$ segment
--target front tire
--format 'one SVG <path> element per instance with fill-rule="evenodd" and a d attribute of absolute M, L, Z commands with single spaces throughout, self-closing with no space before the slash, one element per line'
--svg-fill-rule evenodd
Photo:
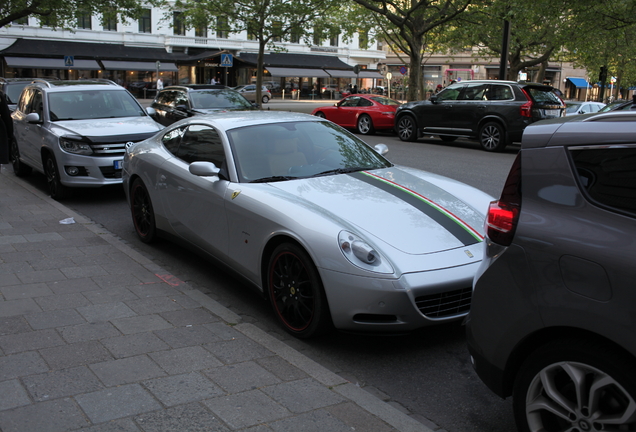
<path fill-rule="evenodd" d="M 20 156 L 19 149 L 17 141 L 14 137 L 11 142 L 10 155 L 11 162 L 12 164 L 13 170 L 16 176 L 21 177 L 25 176 L 31 173 L 32 168 L 26 165 L 20 161 Z"/>
<path fill-rule="evenodd" d="M 492 152 L 502 151 L 507 146 L 507 135 L 505 129 L 500 123 L 494 122 L 489 122 L 482 126 L 479 133 L 479 141 L 482 148 L 487 151 Z"/>
<path fill-rule="evenodd" d="M 520 432 L 594 431 L 625 430 L 636 431 L 636 374 L 633 361 L 617 349 L 605 344 L 582 340 L 573 340 L 557 341 L 547 344 L 530 355 L 523 365 L 516 379 L 513 394 L 513 406 L 517 427 Z"/>
<path fill-rule="evenodd" d="M 417 126 L 414 118 L 409 115 L 404 115 L 398 119 L 396 128 L 398 136 L 402 141 L 412 142 L 417 140 Z"/>
<path fill-rule="evenodd" d="M 56 200 L 61 200 L 67 198 L 71 195 L 71 190 L 60 182 L 60 175 L 54 155 L 46 155 L 44 161 L 44 169 L 47 181 L 50 197 Z"/>
<path fill-rule="evenodd" d="M 320 112 L 315 113 L 314 115 L 317 117 L 322 118 L 326 118 L 325 114 L 324 113 L 319 111 Z"/>
<path fill-rule="evenodd" d="M 130 193 L 131 199 L 131 213 L 136 233 L 142 242 L 147 243 L 152 243 L 156 238 L 156 227 L 154 210 L 149 193 L 145 185 L 141 179 L 137 178 L 133 183 Z"/>
<path fill-rule="evenodd" d="M 262 103 L 266 104 L 267 102 L 268 104 L 269 98 L 268 96 L 262 96 Z"/>
<path fill-rule="evenodd" d="M 300 247 L 292 243 L 283 243 L 274 250 L 268 264 L 267 284 L 268 294 L 276 316 L 287 332 L 298 338 L 310 338 L 324 333 L 330 329 L 332 322 L 325 293 L 317 270 L 308 254 Z"/>
<path fill-rule="evenodd" d="M 359 133 L 363 135 L 372 135 L 375 131 L 371 117 L 365 114 L 360 116 L 359 117 L 357 123 L 357 128 Z"/>

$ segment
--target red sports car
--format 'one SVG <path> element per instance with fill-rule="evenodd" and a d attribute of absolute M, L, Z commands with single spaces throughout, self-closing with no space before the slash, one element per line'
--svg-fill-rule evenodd
<path fill-rule="evenodd" d="M 395 111 L 400 104 L 398 101 L 379 95 L 355 94 L 346 97 L 332 106 L 320 107 L 315 109 L 311 114 L 325 118 L 345 128 L 357 129 L 359 133 L 365 135 L 374 133 L 377 130 L 390 130 L 394 128 Z"/>

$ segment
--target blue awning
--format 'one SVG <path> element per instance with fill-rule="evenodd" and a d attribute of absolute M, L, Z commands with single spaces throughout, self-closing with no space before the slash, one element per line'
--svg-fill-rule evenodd
<path fill-rule="evenodd" d="M 590 84 L 583 78 L 570 77 L 566 77 L 566 79 L 570 81 L 571 83 L 575 85 L 576 88 L 591 88 Z"/>

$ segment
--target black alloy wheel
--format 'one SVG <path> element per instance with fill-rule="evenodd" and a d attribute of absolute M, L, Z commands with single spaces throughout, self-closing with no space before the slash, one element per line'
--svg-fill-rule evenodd
<path fill-rule="evenodd" d="M 154 211 L 150 196 L 146 187 L 142 180 L 138 178 L 133 182 L 130 193 L 131 199 L 131 211 L 136 233 L 142 242 L 147 243 L 153 242 L 156 238 L 156 227 Z"/>
<path fill-rule="evenodd" d="M 505 130 L 501 124 L 496 122 L 489 122 L 482 126 L 479 133 L 479 141 L 482 148 L 487 151 L 492 152 L 502 151 L 507 145 L 507 135 Z"/>
<path fill-rule="evenodd" d="M 276 316 L 287 332 L 299 338 L 307 338 L 319 335 L 327 331 L 332 325 L 326 298 L 318 272 L 310 258 L 303 249 L 293 243 L 283 243 L 276 248 L 271 256 L 268 267 L 268 294 Z"/>
<path fill-rule="evenodd" d="M 10 158 L 15 176 L 21 177 L 25 176 L 31 173 L 32 168 L 26 165 L 20 161 L 20 155 L 17 140 L 12 139 L 11 143 L 10 152 Z"/>
<path fill-rule="evenodd" d="M 409 115 L 404 115 L 398 119 L 397 124 L 397 133 L 399 137 L 402 141 L 412 142 L 417 140 L 417 126 L 414 119 Z"/>
<path fill-rule="evenodd" d="M 60 173 L 54 156 L 49 154 L 45 156 L 44 163 L 44 169 L 50 196 L 56 200 L 61 200 L 69 197 L 71 193 L 70 189 L 62 184 L 60 178 Z"/>

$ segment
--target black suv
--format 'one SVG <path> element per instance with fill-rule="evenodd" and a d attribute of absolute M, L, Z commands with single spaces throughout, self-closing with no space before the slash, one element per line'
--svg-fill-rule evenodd
<path fill-rule="evenodd" d="M 38 78 L 0 78 L 0 89 L 6 96 L 10 111 L 14 111 L 16 107 L 21 93 L 24 88 L 29 84 L 36 82 L 44 82 L 48 79 Z"/>
<path fill-rule="evenodd" d="M 540 84 L 493 80 L 472 80 L 452 84 L 436 95 L 432 95 L 428 101 L 409 102 L 398 107 L 395 118 L 395 129 L 401 141 L 414 141 L 423 136 L 437 135 L 444 141 L 449 142 L 461 137 L 477 139 L 485 151 L 501 151 L 511 142 L 520 141 L 525 127 L 538 120 L 561 117 L 565 108 L 563 101 L 555 94 L 552 87 Z"/>
<path fill-rule="evenodd" d="M 189 85 L 169 86 L 158 92 L 151 106 L 156 112 L 154 119 L 158 122 L 166 126 L 183 119 L 197 115 L 208 114 L 219 111 L 240 110 L 254 110 L 258 108 L 247 100 L 247 99 L 237 92 L 222 85 L 191 84 Z"/>

